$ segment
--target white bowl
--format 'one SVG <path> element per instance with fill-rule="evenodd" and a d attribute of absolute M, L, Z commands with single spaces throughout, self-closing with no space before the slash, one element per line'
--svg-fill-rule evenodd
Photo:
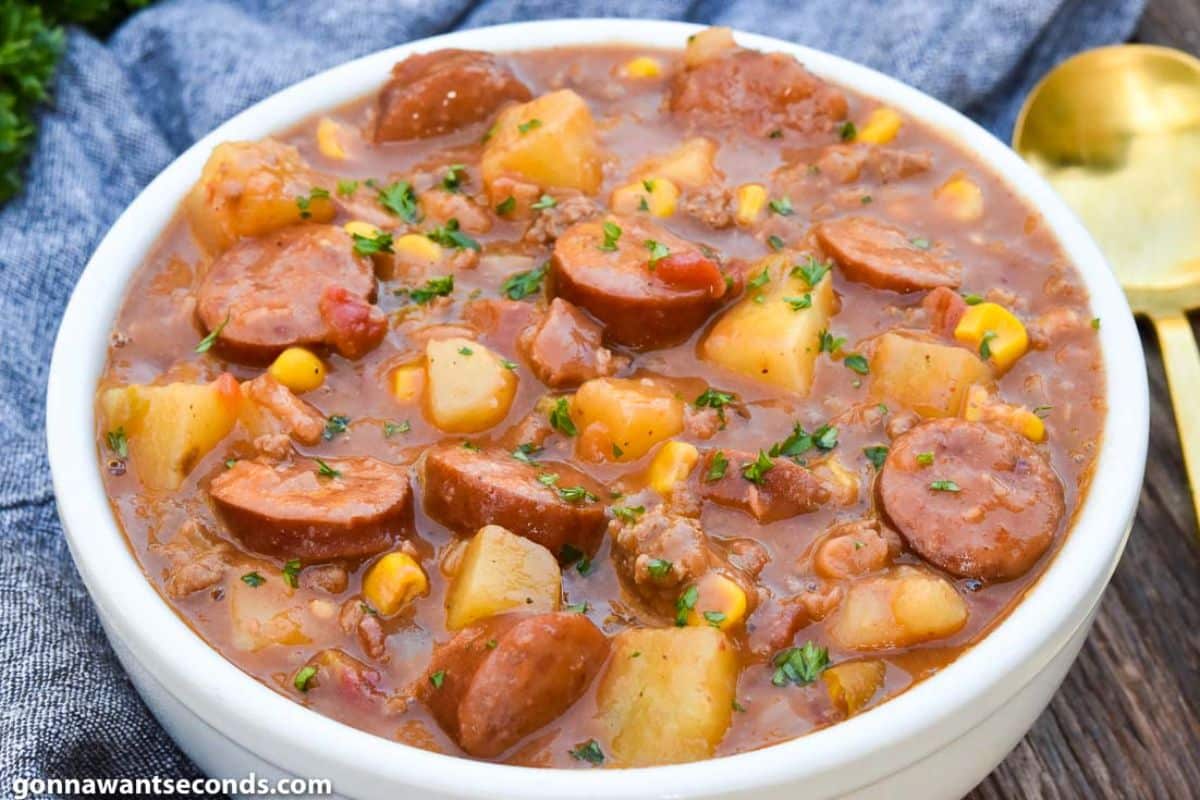
<path fill-rule="evenodd" d="M 1096 605 L 1120 557 L 1136 507 L 1147 448 L 1148 398 L 1143 357 L 1130 310 L 1099 249 L 1053 190 L 1008 148 L 962 115 L 908 86 L 844 59 L 771 38 L 738 33 L 742 45 L 793 54 L 815 73 L 856 92 L 882 99 L 965 146 L 1042 213 L 1086 283 L 1100 327 L 1108 403 L 1105 433 L 1088 497 L 1057 557 L 1018 607 L 985 639 L 938 674 L 875 709 L 818 732 L 761 750 L 691 764 L 632 770 L 549 770 L 497 765 L 436 754 L 370 735 L 305 709 L 248 676 L 206 644 L 173 612 L 147 581 L 113 518 L 103 489 L 94 442 L 93 397 L 105 360 L 108 335 L 131 277 L 198 175 L 213 146 L 229 139 L 258 139 L 379 88 L 392 64 L 412 53 L 447 47 L 504 50 L 618 42 L 678 48 L 699 26 L 670 22 L 603 19 L 534 22 L 471 30 L 414 42 L 353 61 L 299 83 L 246 110 L 199 141 L 155 179 L 116 222 L 88 264 L 66 310 L 51 364 L 47 402 L 48 447 L 59 511 L 74 558 L 115 650 L 151 709 L 186 753 L 212 776 L 291 775 L 331 779 L 336 793 L 357 798 L 440 797 L 600 798 L 745 796 L 770 797 L 894 796 L 957 797 L 969 790 L 1003 759 L 1046 706 L 1085 639 Z"/>

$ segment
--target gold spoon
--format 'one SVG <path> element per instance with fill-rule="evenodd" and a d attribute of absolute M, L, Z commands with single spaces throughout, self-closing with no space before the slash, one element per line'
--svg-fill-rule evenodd
<path fill-rule="evenodd" d="M 1035 87 L 1021 110 L 1013 134 L 1013 148 L 1043 174 L 1082 218 L 1113 266 L 1134 311 L 1148 316 L 1155 326 L 1162 351 L 1194 507 L 1200 522 L 1200 353 L 1185 313 L 1200 306 L 1200 60 L 1178 50 L 1148 45 L 1121 45 L 1086 51 L 1060 64 Z"/>

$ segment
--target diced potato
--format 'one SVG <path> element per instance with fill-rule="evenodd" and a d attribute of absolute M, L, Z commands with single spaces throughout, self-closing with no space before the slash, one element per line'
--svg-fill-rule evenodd
<path fill-rule="evenodd" d="M 637 79 L 648 79 L 660 77 L 662 70 L 662 65 L 657 59 L 647 56 L 639 56 L 631 59 L 622 66 L 621 73 L 627 77 Z"/>
<path fill-rule="evenodd" d="M 323 117 L 319 120 L 316 132 L 316 138 L 319 152 L 327 158 L 334 160 L 344 160 L 348 157 L 342 140 L 345 135 L 342 126 L 330 117 Z"/>
<path fill-rule="evenodd" d="M 954 331 L 955 339 L 970 346 L 1002 373 L 1011 367 L 1028 349 L 1029 339 L 1023 323 L 1007 309 L 996 303 L 984 302 L 966 308 Z"/>
<path fill-rule="evenodd" d="M 390 382 L 390 391 L 393 397 L 398 403 L 407 405 L 419 402 L 425 383 L 425 367 L 421 362 L 399 366 L 391 373 Z"/>
<path fill-rule="evenodd" d="M 393 552 L 387 554 L 374 563 L 364 576 L 362 587 L 363 595 L 369 605 L 384 616 L 394 615 L 429 590 L 429 583 L 426 575 L 418 562 L 406 552 Z"/>
<path fill-rule="evenodd" d="M 614 637 L 608 667 L 598 684 L 597 697 L 600 724 L 607 740 L 606 752 L 615 766 L 632 767 L 687 762 L 712 757 L 731 721 L 740 661 L 732 643 L 717 629 L 708 626 L 654 629 L 642 628 L 625 630 Z"/>
<path fill-rule="evenodd" d="M 289 347 L 280 354 L 271 365 L 268 371 L 275 379 L 293 392 L 302 393 L 318 388 L 323 384 L 326 372 L 324 363 L 313 352 L 301 347 Z"/>
<path fill-rule="evenodd" d="M 213 382 L 205 384 L 174 383 L 160 386 L 134 385 L 106 390 L 101 396 L 100 404 L 108 433 L 120 429 L 125 434 L 131 462 L 141 482 L 151 490 L 176 490 L 194 466 L 230 432 L 237 421 L 241 403 L 241 389 L 235 378 L 227 372 Z"/>
<path fill-rule="evenodd" d="M 596 193 L 602 180 L 600 155 L 594 121 L 584 100 L 572 90 L 564 89 L 540 96 L 527 103 L 510 107 L 501 113 L 485 146 L 481 162 L 481 172 L 485 186 L 490 188 L 499 178 L 514 178 L 543 187 L 575 188 L 588 194 Z M 505 197 L 493 197 L 493 202 L 501 202 Z"/>
<path fill-rule="evenodd" d="M 641 457 L 656 444 L 683 431 L 684 402 L 669 389 L 646 379 L 599 378 L 588 381 L 579 387 L 571 404 L 571 416 L 578 429 L 577 455 L 588 460 L 631 461 Z"/>
<path fill-rule="evenodd" d="M 960 347 L 942 344 L 889 332 L 879 338 L 870 362 L 871 387 L 870 394 L 873 400 L 896 402 L 925 417 L 958 416 L 970 386 L 991 381 L 991 369 L 971 352 Z"/>
<path fill-rule="evenodd" d="M 665 178 L 682 187 L 699 187 L 712 181 L 716 174 L 715 161 L 717 146 L 713 140 L 701 137 L 694 137 L 686 140 L 676 148 L 667 154 L 653 157 L 641 163 L 634 173 L 635 179 L 644 179 L 654 177 Z"/>
<path fill-rule="evenodd" d="M 903 122 L 902 117 L 894 109 L 887 107 L 880 107 L 872 111 L 867 120 L 858 130 L 856 140 L 862 142 L 880 145 L 888 143 L 894 139 L 899 132 Z"/>
<path fill-rule="evenodd" d="M 214 149 L 203 170 L 200 178 L 185 200 L 184 207 L 196 238 L 211 253 L 221 252 L 239 238 L 259 236 L 301 221 L 330 222 L 335 214 L 335 206 L 326 187 L 321 186 L 317 175 L 311 171 L 295 147 L 268 138 L 257 142 L 224 142 Z"/>
<path fill-rule="evenodd" d="M 698 626 L 708 625 L 721 630 L 726 630 L 738 624 L 745 618 L 747 607 L 747 599 L 745 591 L 733 580 L 722 573 L 710 571 L 701 577 L 696 584 L 698 598 L 687 616 L 687 625 Z"/>
<path fill-rule="evenodd" d="M 646 211 L 657 217 L 669 217 L 675 213 L 680 193 L 674 182 L 666 178 L 658 177 L 650 177 L 614 190 L 610 202 L 610 207 L 614 212 L 622 214 L 631 214 L 641 211 Z"/>
<path fill-rule="evenodd" d="M 447 595 L 447 628 L 455 630 L 463 628 L 478 620 L 514 609 L 536 612 L 558 611 L 561 600 L 561 572 L 556 558 L 547 548 L 496 525 L 489 525 L 477 532 L 465 549 Z"/>
<path fill-rule="evenodd" d="M 685 482 L 699 460 L 699 450 L 693 445 L 686 442 L 672 440 L 667 442 L 654 456 L 647 473 L 647 485 L 665 498 Z"/>
<path fill-rule="evenodd" d="M 766 205 L 768 195 L 765 187 L 761 184 L 744 184 L 737 189 L 736 196 L 736 207 L 735 218 L 740 225 L 749 225 L 754 223 L 762 213 Z"/>
<path fill-rule="evenodd" d="M 972 222 L 982 218 L 984 209 L 984 199 L 982 190 L 978 185 L 959 171 L 933 192 L 936 202 L 949 216 L 963 222 Z"/>
<path fill-rule="evenodd" d="M 445 432 L 470 433 L 482 431 L 499 423 L 507 414 L 515 396 L 518 382 L 514 371 L 505 366 L 505 361 L 481 344 L 467 338 L 454 337 L 440 340 L 431 339 L 426 345 L 426 410 L 432 422 Z"/>
<path fill-rule="evenodd" d="M 836 302 L 830 277 L 827 273 L 814 288 L 809 288 L 802 277 L 791 274 L 791 260 L 782 254 L 764 258 L 749 272 L 752 283 L 765 271 L 769 280 L 760 287 L 748 287 L 746 296 L 721 316 L 700 345 L 701 357 L 731 371 L 803 396 L 807 395 L 811 387 L 816 359 L 820 350 L 820 333 L 828 327 Z"/>
<path fill-rule="evenodd" d="M 257 651 L 273 645 L 299 646 L 310 643 L 313 639 L 305 630 L 306 615 L 303 606 L 275 568 L 268 565 L 252 563 L 231 571 L 229 579 L 226 583 L 227 602 L 231 619 L 231 642 L 235 648 L 245 651 Z M 255 574 L 265 580 L 253 585 L 243 580 L 241 576 Z"/>
<path fill-rule="evenodd" d="M 884 662 L 876 660 L 843 663 L 826 669 L 821 676 L 833 704 L 848 716 L 853 716 L 871 700 L 883 684 L 886 668 Z"/>
<path fill-rule="evenodd" d="M 897 568 L 885 575 L 861 579 L 852 584 L 829 626 L 830 634 L 841 647 L 857 650 L 882 650 L 909 646 L 950 636 L 965 626 L 968 615 L 967 604 L 948 581 L 927 571 L 907 566 Z"/>
<path fill-rule="evenodd" d="M 1036 443 L 1044 441 L 1046 436 L 1046 429 L 1043 421 L 1038 415 L 1026 408 L 997 401 L 991 398 L 986 388 L 982 386 L 973 386 L 969 391 L 963 410 L 963 418 L 969 421 L 981 421 L 995 423 L 1009 428 Z"/>
<path fill-rule="evenodd" d="M 687 67 L 694 67 L 737 48 L 731 29 L 726 27 L 712 27 L 691 36 L 688 39 L 684 54 L 684 62 Z"/>

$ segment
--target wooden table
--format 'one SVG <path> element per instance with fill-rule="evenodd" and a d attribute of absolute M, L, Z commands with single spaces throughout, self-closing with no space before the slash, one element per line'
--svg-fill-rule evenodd
<path fill-rule="evenodd" d="M 972 800 L 999 798 L 1200 798 L 1200 547 L 1161 360 L 1152 328 L 1142 323 L 1139 327 L 1147 357 L 1151 397 L 1151 423 L 1148 466 L 1132 536 L 1079 658 L 1054 699 L 1027 737 L 971 795 Z M 1200 0 L 1151 0 L 1135 37 L 1139 41 L 1168 45 L 1200 54 Z M 1200 321 L 1193 314 L 1193 328 L 1200 336 Z"/>

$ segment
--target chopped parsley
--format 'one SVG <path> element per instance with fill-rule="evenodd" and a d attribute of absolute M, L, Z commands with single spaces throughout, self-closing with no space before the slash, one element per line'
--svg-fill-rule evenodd
<path fill-rule="evenodd" d="M 931 245 L 930 241 L 927 238 L 921 237 L 910 238 L 910 243 L 916 248 L 920 250 L 926 250 L 930 249 Z"/>
<path fill-rule="evenodd" d="M 558 487 L 557 490 L 560 498 L 567 502 L 573 503 L 594 502 L 598 499 L 596 495 L 580 485 L 569 487 Z"/>
<path fill-rule="evenodd" d="M 631 523 L 636 522 L 641 515 L 645 513 L 645 506 L 612 506 L 611 509 L 615 517 L 624 522 Z"/>
<path fill-rule="evenodd" d="M 1032 413 L 1041 418 L 1046 418 L 1054 407 L 1051 405 L 1040 405 L 1032 408 Z"/>
<path fill-rule="evenodd" d="M 507 278 L 501 285 L 501 292 L 511 300 L 518 301 L 537 293 L 541 292 L 543 280 L 547 272 L 548 265 L 544 263 L 534 269 L 517 273 Z"/>
<path fill-rule="evenodd" d="M 876 445 L 863 448 L 863 453 L 877 471 L 882 467 L 889 453 L 889 447 L 881 445 Z"/>
<path fill-rule="evenodd" d="M 306 665 L 299 670 L 294 677 L 293 684 L 296 689 L 302 692 L 308 692 L 312 679 L 316 676 L 318 669 L 315 665 Z"/>
<path fill-rule="evenodd" d="M 770 276 L 767 270 L 765 268 L 752 278 L 747 281 L 747 286 L 750 288 L 757 289 L 767 284 L 770 280 Z"/>
<path fill-rule="evenodd" d="M 298 588 L 298 575 L 301 569 L 301 563 L 299 559 L 291 559 L 286 562 L 282 570 L 282 576 L 284 581 L 290 588 Z"/>
<path fill-rule="evenodd" d="M 589 605 L 587 601 L 581 601 L 583 602 L 569 604 L 564 607 L 564 611 L 574 613 L 583 614 L 588 611 Z"/>
<path fill-rule="evenodd" d="M 329 191 L 321 187 L 312 187 L 308 195 L 297 196 L 295 201 L 300 213 L 301 219 L 307 219 L 311 218 L 311 201 L 317 199 L 328 199 L 330 195 Z"/>
<path fill-rule="evenodd" d="M 458 218 L 450 218 L 445 224 L 436 227 L 424 235 L 438 244 L 455 249 L 481 251 L 481 246 L 477 241 L 461 231 Z"/>
<path fill-rule="evenodd" d="M 458 349 L 458 354 L 468 357 L 472 355 L 474 351 L 469 347 L 463 346 Z"/>
<path fill-rule="evenodd" d="M 785 244 L 781 237 L 777 235 L 772 235 L 768 237 L 767 242 L 771 249 L 777 252 L 784 248 Z"/>
<path fill-rule="evenodd" d="M 389 212 L 409 223 L 417 223 L 421 217 L 416 194 L 412 184 L 407 181 L 398 181 L 385 188 L 381 188 L 373 181 L 369 181 L 368 185 L 376 189 L 378 202 Z"/>
<path fill-rule="evenodd" d="M 570 565 L 584 558 L 584 553 L 570 543 L 565 543 L 560 550 L 558 557 L 561 562 L 567 565 Z"/>
<path fill-rule="evenodd" d="M 542 448 L 530 442 L 526 442 L 518 445 L 510 454 L 513 458 L 526 464 L 532 465 L 536 463 L 533 457 L 536 453 L 540 452 Z"/>
<path fill-rule="evenodd" d="M 1095 330 L 1099 330 L 1101 326 L 1101 321 L 1099 317 L 1096 317 L 1091 319 L 1090 323 L 1092 328 Z"/>
<path fill-rule="evenodd" d="M 556 398 L 554 407 L 549 414 L 549 422 L 553 428 L 568 436 L 577 436 L 578 430 L 570 416 L 570 407 L 567 398 L 563 397 Z"/>
<path fill-rule="evenodd" d="M 225 469 L 232 469 L 236 464 L 238 462 L 238 458 L 228 458 L 224 463 Z"/>
<path fill-rule="evenodd" d="M 429 675 L 429 683 L 436 689 L 440 689 L 444 682 L 446 674 L 445 670 L 439 670 Z"/>
<path fill-rule="evenodd" d="M 620 458 L 624 455 L 624 451 L 615 441 L 612 445 L 612 451 L 614 458 Z"/>
<path fill-rule="evenodd" d="M 336 192 L 340 196 L 347 197 L 352 195 L 357 191 L 359 184 L 359 180 L 346 179 L 342 179 L 337 182 Z"/>
<path fill-rule="evenodd" d="M 671 561 L 659 558 L 655 558 L 650 560 L 647 564 L 647 571 L 652 577 L 657 579 L 665 577 L 671 570 L 673 565 Z"/>
<path fill-rule="evenodd" d="M 557 205 L 557 201 L 553 196 L 546 194 L 542 194 L 538 200 L 531 204 L 530 208 L 537 210 L 544 210 L 553 208 Z"/>
<path fill-rule="evenodd" d="M 812 298 L 810 292 L 798 297 L 783 297 L 784 302 L 788 304 L 793 311 L 798 311 L 812 307 Z"/>
<path fill-rule="evenodd" d="M 460 163 L 448 166 L 441 183 L 442 187 L 447 191 L 452 193 L 457 192 L 466 179 L 465 165 Z"/>
<path fill-rule="evenodd" d="M 516 371 L 519 365 L 515 362 L 505 358 L 502 358 L 500 361 L 502 367 L 507 370 L 512 371 Z"/>
<path fill-rule="evenodd" d="M 704 618 L 711 626 L 719 629 L 726 618 L 726 614 L 719 611 L 704 611 L 702 615 Z"/>
<path fill-rule="evenodd" d="M 650 254 L 648 262 L 648 268 L 653 270 L 658 262 L 667 257 L 670 253 L 669 247 L 653 239 L 648 239 L 643 242 Z"/>
<path fill-rule="evenodd" d="M 241 576 L 241 580 L 247 585 L 253 588 L 256 588 L 266 582 L 265 579 L 261 574 L 256 571 L 252 571 Z"/>
<path fill-rule="evenodd" d="M 595 739 L 589 739 L 588 741 L 580 744 L 569 751 L 570 755 L 574 758 L 581 761 L 585 761 L 593 765 L 599 765 L 603 763 L 605 759 L 604 753 Z"/>
<path fill-rule="evenodd" d="M 718 450 L 713 454 L 708 471 L 705 476 L 706 481 L 710 482 L 714 482 L 719 480 L 725 476 L 728 465 L 728 460 L 723 451 Z"/>
<path fill-rule="evenodd" d="M 766 473 L 775 468 L 775 465 L 770 456 L 764 450 L 759 450 L 756 460 L 742 466 L 742 476 L 747 480 L 755 484 L 762 484 L 765 478 Z"/>
<path fill-rule="evenodd" d="M 542 121 L 537 118 L 533 118 L 525 122 L 521 123 L 517 126 L 519 133 L 523 135 L 530 131 L 541 127 Z"/>
<path fill-rule="evenodd" d="M 857 135 L 857 130 L 855 124 L 851 121 L 847 119 L 838 129 L 839 138 L 843 141 L 853 141 Z"/>
<path fill-rule="evenodd" d="M 516 200 L 514 196 L 510 195 L 494 207 L 497 214 L 502 216 L 510 213 L 516 208 Z"/>
<path fill-rule="evenodd" d="M 829 665 L 828 650 L 809 640 L 801 647 L 792 647 L 777 653 L 771 662 L 775 669 L 772 678 L 772 684 L 778 687 L 782 687 L 792 684 L 803 686 L 815 681 Z"/>
<path fill-rule="evenodd" d="M 603 242 L 599 247 L 600 250 L 610 252 L 617 250 L 617 244 L 622 234 L 622 229 L 614 223 L 610 221 L 605 221 L 602 226 L 603 238 Z"/>
<path fill-rule="evenodd" d="M 406 420 L 399 423 L 388 421 L 384 422 L 383 426 L 383 430 L 385 438 L 390 438 L 396 434 L 406 433 L 411 431 L 411 423 Z"/>
<path fill-rule="evenodd" d="M 340 478 L 342 474 L 339 470 L 335 469 L 327 464 L 324 460 L 317 458 L 318 469 L 317 473 L 319 477 L 336 478 Z"/>
<path fill-rule="evenodd" d="M 383 232 L 378 232 L 373 238 L 356 233 L 352 234 L 354 251 L 360 255 L 369 256 L 381 253 L 393 253 L 393 235 Z"/>
<path fill-rule="evenodd" d="M 711 408 L 715 410 L 723 426 L 725 422 L 725 407 L 736 402 L 736 394 L 717 390 L 710 387 L 694 400 L 694 405 L 699 408 Z"/>
<path fill-rule="evenodd" d="M 846 337 L 836 337 L 827 330 L 822 330 L 819 334 L 820 343 L 819 348 L 819 352 L 826 352 L 832 355 L 840 350 L 846 342 Z"/>
<path fill-rule="evenodd" d="M 687 621 L 690 613 L 694 608 L 698 599 L 699 592 L 697 586 L 693 585 L 687 588 L 677 599 L 675 605 L 676 611 L 675 624 L 679 627 L 683 627 L 687 625 Z"/>
<path fill-rule="evenodd" d="M 789 216 L 794 213 L 794 209 L 789 197 L 784 197 L 769 201 L 768 206 L 772 212 L 781 216 Z"/>
<path fill-rule="evenodd" d="M 333 415 L 327 418 L 324 429 L 322 434 L 322 438 L 329 442 L 339 434 L 347 432 L 350 421 L 350 417 L 343 415 Z"/>
<path fill-rule="evenodd" d="M 869 373 L 869 365 L 867 360 L 863 355 L 855 353 L 846 356 L 843 363 L 846 367 L 861 375 L 865 375 Z"/>
<path fill-rule="evenodd" d="M 961 491 L 961 487 L 953 480 L 935 480 L 930 483 L 930 489 L 934 491 L 956 493 Z"/>
<path fill-rule="evenodd" d="M 585 577 L 589 575 L 593 572 L 593 563 L 590 558 L 580 558 L 576 564 L 576 570 L 580 575 Z M 584 605 L 586 611 L 586 602 Z"/>
<path fill-rule="evenodd" d="M 230 315 L 228 312 L 224 320 L 201 340 L 194 349 L 194 352 L 201 354 L 205 353 L 211 349 L 230 320 Z"/>
<path fill-rule="evenodd" d="M 106 433 L 106 443 L 108 448 L 121 459 L 128 458 L 128 447 L 126 434 L 122 426 L 117 429 Z"/>
<path fill-rule="evenodd" d="M 422 287 L 399 290 L 399 292 L 408 294 L 411 300 L 419 305 L 426 305 L 437 297 L 447 296 L 454 291 L 454 275 L 446 275 L 428 279 Z"/>
<path fill-rule="evenodd" d="M 916 454 L 915 459 L 918 464 L 922 466 L 929 466 L 933 464 L 934 460 L 934 454 L 931 452 L 924 452 Z"/>
<path fill-rule="evenodd" d="M 999 335 L 994 331 L 989 330 L 984 332 L 981 338 L 979 346 L 979 354 L 982 359 L 986 360 L 992 357 L 991 345 L 989 343 Z"/>
<path fill-rule="evenodd" d="M 783 456 L 796 460 L 814 447 L 825 451 L 832 450 L 838 444 L 838 429 L 828 424 L 823 424 L 811 433 L 806 432 L 801 424 L 795 423 L 791 434 L 781 442 L 773 445 L 768 452 L 773 457 Z"/>
<path fill-rule="evenodd" d="M 973 306 L 981 303 L 985 300 L 980 294 L 971 293 L 962 296 L 964 301 L 968 306 Z"/>

